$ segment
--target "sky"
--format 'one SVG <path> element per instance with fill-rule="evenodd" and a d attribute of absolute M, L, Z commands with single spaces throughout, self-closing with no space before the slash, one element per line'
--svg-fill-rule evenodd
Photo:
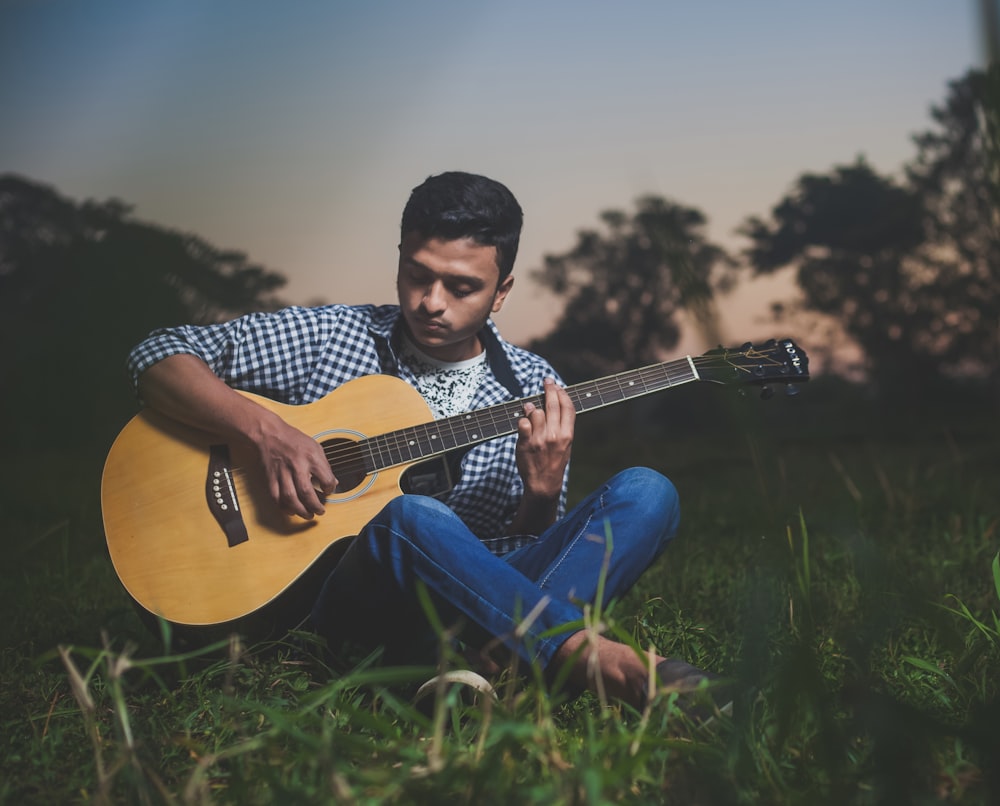
<path fill-rule="evenodd" d="M 456 169 L 486 174 L 509 185 L 526 212 L 513 296 L 497 319 L 508 339 L 521 343 L 550 329 L 559 307 L 529 277 L 545 256 L 570 250 L 580 229 L 597 227 L 603 209 L 629 210 L 640 195 L 657 194 L 705 213 L 709 238 L 735 252 L 746 245 L 734 231 L 750 215 L 765 217 L 803 172 L 823 173 L 863 155 L 879 172 L 895 174 L 914 153 L 910 135 L 930 127 L 929 107 L 944 100 L 948 83 L 982 62 L 976 0 L 676 0 L 448 2 L 444 0 L 351 2 L 223 0 L 0 0 L 0 169 L 51 185 L 69 198 L 126 201 L 139 219 L 196 234 L 220 247 L 236 249 L 289 279 L 282 296 L 293 302 L 393 302 L 399 214 L 411 188 L 433 173 Z M 788 292 L 773 282 L 746 285 L 722 306 L 722 332 L 738 343 L 774 328 L 766 321 L 771 300 Z"/>

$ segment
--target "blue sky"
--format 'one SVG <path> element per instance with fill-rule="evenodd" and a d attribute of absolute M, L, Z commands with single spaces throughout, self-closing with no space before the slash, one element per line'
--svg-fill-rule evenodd
<path fill-rule="evenodd" d="M 430 174 L 454 168 L 486 173 L 508 184 L 525 208 L 526 224 L 514 295 L 499 319 L 509 337 L 519 341 L 543 332 L 553 319 L 552 302 L 526 276 L 546 254 L 568 250 L 578 229 L 595 225 L 601 209 L 628 208 L 639 195 L 657 193 L 706 213 L 712 238 L 733 249 L 742 245 L 732 231 L 748 215 L 766 215 L 802 172 L 823 172 L 863 154 L 880 171 L 893 172 L 913 154 L 910 135 L 930 126 L 929 107 L 945 98 L 947 84 L 980 62 L 978 3 L 968 0 L 760 0 L 577 2 L 316 2 L 1 0 L 0 10 L 0 168 L 43 181 L 75 199 L 116 197 L 133 204 L 139 218 L 196 233 L 218 245 L 238 249 L 290 278 L 286 294 L 292 301 L 391 302 L 399 215 L 409 189 Z M 770 291 L 747 289 L 726 307 L 726 331 L 740 341 L 766 312 Z"/>

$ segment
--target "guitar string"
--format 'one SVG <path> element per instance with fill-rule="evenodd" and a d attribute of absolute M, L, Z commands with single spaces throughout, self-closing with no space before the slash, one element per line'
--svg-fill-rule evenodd
<path fill-rule="evenodd" d="M 498 410 L 504 411 L 504 431 L 511 434 L 516 429 L 509 424 L 518 417 L 511 418 L 512 413 L 519 416 L 525 402 L 540 403 L 540 396 L 518 400 L 470 414 L 461 415 L 370 438 L 370 442 L 376 446 L 380 453 L 384 449 L 392 455 L 415 444 L 420 448 L 426 448 L 427 432 L 422 441 L 408 438 L 416 430 L 433 431 L 432 440 L 448 429 L 455 445 L 449 445 L 447 449 L 486 437 L 490 438 L 500 433 L 480 435 L 485 416 L 491 417 L 492 425 L 496 431 L 496 414 Z M 589 396 L 597 395 L 600 406 L 628 398 L 622 383 L 626 378 L 637 377 L 642 383 L 642 393 L 661 390 L 664 379 L 668 387 L 695 379 L 688 373 L 689 365 L 687 359 L 630 371 L 569 389 L 571 397 L 576 396 L 575 403 L 584 403 Z M 719 363 L 719 358 L 710 356 L 696 359 L 697 364 L 703 367 L 712 363 Z M 470 419 L 476 431 L 470 432 L 468 426 Z M 682 370 L 681 375 L 671 374 L 674 369 Z M 610 393 L 615 393 L 611 400 L 606 396 Z"/>
<path fill-rule="evenodd" d="M 443 452 L 481 438 L 490 438 L 517 430 L 510 423 L 517 420 L 524 403 L 531 401 L 539 404 L 540 396 L 507 403 L 478 412 L 490 416 L 493 433 L 480 435 L 481 428 L 471 435 L 467 427 L 468 414 L 420 425 L 356 442 L 343 440 L 334 448 L 325 445 L 324 450 L 327 460 L 343 474 L 367 473 L 369 469 L 365 462 L 364 448 L 368 447 L 370 456 L 374 461 L 376 449 L 385 467 L 404 462 L 408 459 L 421 458 L 446 428 L 451 432 L 445 435 Z M 601 406 L 607 403 L 606 395 L 611 392 L 623 395 L 609 402 L 628 399 L 621 381 L 629 378 L 629 385 L 634 385 L 633 377 L 642 382 L 642 393 L 668 388 L 679 382 L 694 380 L 687 372 L 686 359 L 626 372 L 571 389 L 571 396 L 577 397 L 575 403 L 584 403 L 586 398 L 596 394 Z M 693 360 L 702 367 L 719 362 L 719 357 L 703 356 Z M 498 429 L 495 415 L 500 410 L 505 415 L 503 424 Z M 425 431 L 423 439 L 410 437 L 416 429 Z M 472 416 L 474 426 L 483 426 L 482 416 Z M 672 374 L 673 368 L 684 368 L 681 374 Z M 389 453 L 389 462 L 384 461 L 383 452 Z M 413 456 L 413 447 L 418 449 L 418 457 Z M 409 456 L 401 455 L 404 449 L 409 451 Z M 758 357 L 768 357 L 762 352 Z M 655 385 L 650 389 L 649 380 Z M 464 422 L 457 428 L 460 419 Z M 665 381 L 666 387 L 659 386 Z M 451 444 L 446 440 L 450 436 Z"/>
<path fill-rule="evenodd" d="M 365 463 L 364 449 L 368 448 L 369 456 L 374 460 L 375 452 L 388 454 L 390 460 L 382 466 L 387 467 L 413 458 L 413 448 L 417 450 L 419 459 L 443 433 L 442 444 L 446 445 L 441 452 L 457 447 L 469 439 L 467 426 L 458 427 L 460 421 L 467 422 L 467 413 L 358 441 L 342 440 L 333 445 L 324 445 L 324 453 L 331 466 L 339 470 L 342 475 L 370 472 Z M 583 385 L 584 389 L 574 389 L 569 393 L 580 403 L 585 401 L 588 391 L 603 401 L 608 392 L 615 391 L 625 399 L 622 381 L 623 377 L 636 377 L 641 384 L 644 392 L 655 391 L 658 384 L 668 389 L 683 377 L 693 380 L 685 361 L 673 362 L 687 371 L 681 375 L 670 375 L 674 366 L 656 365 L 631 371 Z M 533 396 L 525 399 L 503 403 L 481 410 L 472 416 L 477 433 L 491 431 L 489 438 L 516 431 L 516 423 L 526 402 L 541 405 L 541 396 Z M 233 472 L 245 473 L 243 468 L 232 468 Z M 489 417 L 490 423 L 483 423 L 483 416 Z M 410 456 L 401 456 L 405 449 Z M 422 437 L 418 435 L 419 430 L 424 432 Z"/>
<path fill-rule="evenodd" d="M 511 434 L 516 428 L 509 425 L 527 402 L 540 403 L 540 395 L 484 409 L 472 414 L 460 415 L 372 437 L 360 442 L 344 442 L 325 450 L 328 459 L 333 463 L 340 463 L 351 457 L 362 444 L 372 447 L 380 453 L 389 452 L 391 463 L 422 457 L 427 448 L 447 429 L 450 433 L 444 434 L 445 450 L 449 450 L 471 441 L 498 436 L 503 430 Z M 592 382 L 570 390 L 571 396 L 576 396 L 576 403 L 584 403 L 589 396 L 597 395 L 600 405 L 628 398 L 621 384 L 623 379 L 635 376 L 642 382 L 642 394 L 667 388 L 680 382 L 694 380 L 689 374 L 687 358 L 675 362 L 632 370 Z M 720 362 L 719 357 L 703 356 L 693 360 L 701 367 Z M 480 427 L 488 424 L 483 422 L 484 416 L 490 417 L 494 434 L 478 434 L 489 429 Z M 498 430 L 495 416 L 500 409 L 504 415 L 502 429 Z M 650 379 L 655 385 L 666 381 L 667 386 L 650 388 Z M 423 438 L 412 438 L 419 429 L 425 431 Z M 609 401 L 606 397 L 609 393 L 623 394 Z M 684 370 L 681 375 L 671 374 L 673 368 Z M 475 431 L 471 433 L 467 425 L 470 418 Z M 418 449 L 419 456 L 413 457 L 413 447 Z M 408 450 L 410 455 L 405 457 L 400 454 Z M 454 444 L 447 444 L 448 436 Z"/>
<path fill-rule="evenodd" d="M 516 431 L 513 424 L 519 417 L 524 403 L 531 401 L 540 404 L 540 396 L 519 401 L 513 401 L 473 413 L 468 413 L 370 438 L 366 444 L 381 455 L 388 452 L 391 464 L 419 457 L 440 437 L 445 451 L 478 440 Z M 615 399 L 625 399 L 626 395 L 621 378 L 613 377 L 571 391 L 579 403 L 585 402 L 586 398 L 596 394 L 602 405 L 607 402 L 608 392 L 616 392 Z M 637 374 L 645 391 L 649 391 L 648 379 L 653 375 L 652 381 L 656 384 L 662 383 L 663 366 L 655 366 Z M 341 445 L 327 451 L 328 458 L 336 462 L 352 454 L 358 442 L 351 446 Z M 678 380 L 666 368 L 666 382 L 671 385 Z M 499 428 L 496 415 L 499 411 L 503 415 Z M 414 446 L 418 452 L 418 457 L 413 456 Z M 422 439 L 417 431 L 424 431 Z M 491 423 L 484 422 L 487 416 Z"/>
<path fill-rule="evenodd" d="M 403 463 L 407 460 L 443 452 L 483 439 L 489 439 L 516 431 L 516 424 L 527 401 L 539 405 L 542 399 L 540 395 L 496 405 L 476 412 L 417 425 L 358 441 L 342 440 L 336 446 L 324 445 L 324 453 L 331 465 L 341 471 L 341 475 L 371 472 L 365 461 L 365 447 L 373 461 L 375 452 L 389 454 L 389 462 L 382 467 Z M 589 397 L 596 395 L 600 406 L 630 398 L 622 383 L 626 378 L 631 386 L 640 381 L 643 389 L 632 397 L 673 387 L 697 379 L 690 371 L 689 359 L 686 358 L 632 370 L 572 387 L 568 390 L 575 404 L 584 404 Z M 731 358 L 746 357 L 749 352 L 736 352 L 717 356 L 703 355 L 691 359 L 696 366 L 705 367 L 711 365 L 732 366 Z M 430 454 L 425 453 L 444 430 L 448 428 L 452 444 Z M 753 357 L 758 360 L 769 359 L 776 347 L 756 352 Z M 475 426 L 487 426 L 470 433 L 466 423 L 470 418 Z M 425 432 L 423 439 L 410 437 L 419 429 Z M 504 415 L 498 427 L 496 416 L 499 412 Z M 785 362 L 770 359 L 771 365 L 780 365 Z M 612 401 L 606 398 L 611 392 L 617 395 Z M 490 426 L 495 433 L 482 435 Z M 418 448 L 418 457 L 413 456 L 413 447 Z M 243 473 L 243 468 L 233 468 L 233 472 Z M 485 417 L 490 417 L 490 424 L 482 422 Z M 410 455 L 403 457 L 402 450 L 408 450 Z"/>
<path fill-rule="evenodd" d="M 504 432 L 511 433 L 517 430 L 515 424 L 525 403 L 532 402 L 536 405 L 541 404 L 541 396 L 535 396 L 516 401 L 512 401 L 472 413 L 467 413 L 370 438 L 364 443 L 375 446 L 379 453 L 386 451 L 393 457 L 398 457 L 403 450 L 412 454 L 402 459 L 413 459 L 411 448 L 426 449 L 440 437 L 448 450 L 457 447 L 469 440 L 475 441 L 483 437 L 494 437 Z M 619 378 L 613 376 L 570 391 L 571 397 L 575 396 L 578 403 L 584 403 L 589 396 L 596 395 L 602 404 L 607 402 L 607 395 L 611 392 L 616 392 L 616 399 L 625 399 L 627 395 Z M 636 374 L 642 382 L 643 391 L 652 391 L 649 381 L 658 384 L 663 382 L 664 367 L 658 366 L 623 374 Z M 354 443 L 349 447 L 342 444 L 327 450 L 327 457 L 337 462 L 343 456 L 351 453 L 359 443 Z M 673 385 L 681 378 L 671 377 L 667 368 L 667 386 Z M 503 417 L 498 428 L 496 416 L 499 412 Z M 483 434 L 479 433 L 490 430 L 492 425 L 493 434 Z M 417 435 L 417 431 L 425 431 L 422 439 Z M 483 421 L 488 416 L 493 422 L 487 424 Z M 688 376 L 685 380 L 693 380 L 693 376 Z M 469 420 L 474 428 L 469 428 Z"/>

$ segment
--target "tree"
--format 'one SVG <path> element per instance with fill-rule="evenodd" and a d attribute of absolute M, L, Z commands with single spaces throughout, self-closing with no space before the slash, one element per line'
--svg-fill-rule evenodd
<path fill-rule="evenodd" d="M 1000 275 L 1000 242 L 997 237 L 996 139 L 996 82 L 977 72 L 953 83 L 945 105 L 931 110 L 937 128 L 914 137 L 919 151 L 902 184 L 877 174 L 862 159 L 824 175 L 805 174 L 790 193 L 773 208 L 769 222 L 751 217 L 741 229 L 753 242 L 747 253 L 755 274 L 771 273 L 788 266 L 794 267 L 806 310 L 833 315 L 864 350 L 870 375 L 885 390 L 906 390 L 915 379 L 950 381 L 958 377 L 995 378 L 1000 354 L 997 306 Z"/>
<path fill-rule="evenodd" d="M 569 380 L 594 377 L 657 361 L 680 341 L 678 318 L 682 311 L 690 311 L 704 328 L 714 329 L 712 302 L 714 289 L 729 287 L 731 260 L 723 249 L 707 241 L 704 232 L 706 220 L 700 212 L 656 196 L 639 198 L 632 216 L 617 210 L 602 212 L 603 231 L 589 230 L 579 231 L 576 245 L 564 255 L 546 255 L 543 268 L 532 273 L 534 278 L 566 300 L 564 311 L 551 334 L 532 343 L 531 347 L 547 355 Z"/>
<path fill-rule="evenodd" d="M 205 322 L 279 304 L 272 293 L 284 283 L 284 277 L 249 263 L 243 254 L 218 249 L 197 237 L 133 220 L 128 207 L 118 201 L 74 203 L 50 188 L 16 176 L 0 175 L 0 337 L 5 348 L 0 354 L 0 369 L 8 415 L 0 425 L 0 442 L 7 451 L 102 450 L 136 406 L 124 379 L 124 361 L 130 347 L 155 327 L 188 322 Z"/>
<path fill-rule="evenodd" d="M 987 73 L 972 71 L 953 83 L 944 104 L 931 110 L 936 127 L 913 138 L 919 150 L 915 161 L 908 167 L 908 177 L 922 198 L 927 244 L 925 259 L 934 270 L 938 285 L 946 288 L 952 307 L 944 312 L 929 335 L 932 344 L 953 370 L 970 372 L 983 377 L 995 376 L 1000 368 L 1000 158 L 1000 67 L 994 65 Z"/>
<path fill-rule="evenodd" d="M 851 165 L 836 167 L 830 175 L 803 174 L 792 191 L 773 208 L 770 222 L 751 217 L 740 230 L 753 242 L 747 254 L 755 274 L 767 274 L 793 265 L 806 309 L 835 317 L 850 336 L 864 347 L 873 374 L 887 380 L 918 369 L 929 357 L 915 348 L 924 330 L 928 309 L 935 306 L 933 285 L 923 266 L 909 258 L 923 240 L 919 200 L 911 190 L 877 174 L 862 158 Z"/>

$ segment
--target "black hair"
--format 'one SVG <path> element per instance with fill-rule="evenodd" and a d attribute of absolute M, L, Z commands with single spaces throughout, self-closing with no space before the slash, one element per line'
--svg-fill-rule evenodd
<path fill-rule="evenodd" d="M 438 238 L 446 240 L 471 239 L 479 245 L 496 247 L 496 258 L 501 281 L 511 273 L 517 253 L 523 218 L 521 207 L 509 189 L 499 182 L 479 175 L 455 171 L 429 177 L 412 191 L 402 215 L 401 236 L 415 232 L 426 238 Z"/>

